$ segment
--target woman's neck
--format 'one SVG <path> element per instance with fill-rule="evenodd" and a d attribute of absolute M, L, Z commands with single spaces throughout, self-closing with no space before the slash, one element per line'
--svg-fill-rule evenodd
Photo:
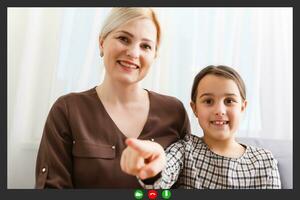
<path fill-rule="evenodd" d="M 245 148 L 237 142 L 235 141 L 234 137 L 228 138 L 230 139 L 221 140 L 217 140 L 208 136 L 204 135 L 203 140 L 212 152 L 213 152 L 219 155 L 232 158 L 237 158 L 241 157 L 244 153 L 245 152 Z"/>
<path fill-rule="evenodd" d="M 146 97 L 144 96 L 148 93 L 137 84 L 132 84 L 128 85 L 113 81 L 108 78 L 105 78 L 103 82 L 96 88 L 98 94 L 102 101 L 111 102 L 109 103 L 116 104 L 122 104 L 133 103 L 141 100 L 142 99 Z"/>

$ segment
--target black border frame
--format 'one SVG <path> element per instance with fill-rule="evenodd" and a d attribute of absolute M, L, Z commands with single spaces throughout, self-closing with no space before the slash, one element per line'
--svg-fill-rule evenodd
<path fill-rule="evenodd" d="M 159 0 L 83 0 L 85 1 L 57 0 L 48 1 L 42 0 L 20 1 L 12 0 L 2 0 L 0 4 L 1 44 L 1 52 L 0 57 L 1 65 L 0 69 L 1 93 L 0 108 L 1 118 L 0 122 L 1 132 L 0 146 L 1 150 L 0 152 L 1 160 L 0 169 L 1 173 L 0 178 L 0 196 L 8 197 L 10 199 L 17 199 L 25 198 L 36 199 L 47 198 L 51 199 L 55 198 L 90 199 L 88 198 L 103 199 L 134 199 L 133 194 L 135 189 L 113 189 L 63 190 L 46 190 L 24 189 L 7 189 L 7 8 L 10 7 L 111 7 L 122 6 L 127 7 L 131 6 L 140 7 L 228 7 L 293 7 L 293 37 L 293 66 L 293 103 L 293 132 L 293 189 L 289 190 L 240 190 L 236 191 L 230 190 L 172 190 L 172 195 L 171 199 L 181 199 L 207 198 L 211 199 L 218 198 L 243 199 L 266 198 L 278 199 L 291 198 L 296 198 L 298 186 L 298 161 L 296 158 L 297 151 L 299 150 L 296 143 L 298 141 L 297 127 L 294 122 L 300 119 L 296 114 L 299 113 L 297 86 L 300 86 L 299 79 L 297 79 L 298 71 L 297 62 L 299 58 L 295 55 L 298 53 L 298 37 L 297 16 L 297 10 L 296 1 L 286 0 L 207 0 L 195 1 L 185 0 L 183 1 Z M 144 197 L 143 199 L 149 199 Z"/>

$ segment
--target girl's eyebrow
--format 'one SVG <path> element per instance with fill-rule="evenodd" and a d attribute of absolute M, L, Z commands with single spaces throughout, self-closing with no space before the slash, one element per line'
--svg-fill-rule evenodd
<path fill-rule="evenodd" d="M 121 30 L 116 32 L 117 33 L 123 33 L 130 36 L 132 39 L 134 36 L 134 35 L 127 31 Z M 142 38 L 143 41 L 151 42 L 153 43 L 155 42 L 147 38 Z"/>
<path fill-rule="evenodd" d="M 224 96 L 239 96 L 234 93 L 225 93 Z"/>
<path fill-rule="evenodd" d="M 204 93 L 200 95 L 200 98 L 204 96 L 214 96 L 213 93 Z"/>
<path fill-rule="evenodd" d="M 200 95 L 200 99 L 201 98 L 205 96 L 216 96 L 212 93 L 204 93 Z M 223 96 L 236 96 L 236 97 L 238 96 L 234 93 L 224 93 Z"/>

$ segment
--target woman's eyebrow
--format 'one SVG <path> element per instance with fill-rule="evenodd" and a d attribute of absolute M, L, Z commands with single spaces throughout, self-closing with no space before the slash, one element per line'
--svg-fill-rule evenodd
<path fill-rule="evenodd" d="M 116 32 L 117 33 L 123 33 L 128 35 L 133 38 L 134 36 L 134 35 L 127 31 L 121 30 Z M 143 41 L 151 42 L 153 43 L 155 42 L 147 38 L 142 38 Z"/>
<path fill-rule="evenodd" d="M 130 37 L 134 37 L 134 35 L 129 32 L 122 30 L 115 32 L 118 33 L 123 33 L 129 35 Z"/>

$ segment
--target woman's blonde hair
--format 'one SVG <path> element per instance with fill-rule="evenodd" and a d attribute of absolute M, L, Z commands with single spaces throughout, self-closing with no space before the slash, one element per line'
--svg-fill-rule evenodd
<path fill-rule="evenodd" d="M 130 21 L 130 20 L 147 18 L 153 21 L 155 25 L 157 30 L 157 34 L 156 51 L 157 51 L 160 45 L 161 35 L 161 31 L 160 24 L 158 20 L 157 16 L 153 9 L 149 8 L 133 7 L 123 7 L 121 8 L 112 8 L 112 9 L 109 15 L 104 22 L 102 29 L 100 33 L 100 39 L 104 40 L 108 35 L 110 33 L 117 28 L 122 25 Z"/>

